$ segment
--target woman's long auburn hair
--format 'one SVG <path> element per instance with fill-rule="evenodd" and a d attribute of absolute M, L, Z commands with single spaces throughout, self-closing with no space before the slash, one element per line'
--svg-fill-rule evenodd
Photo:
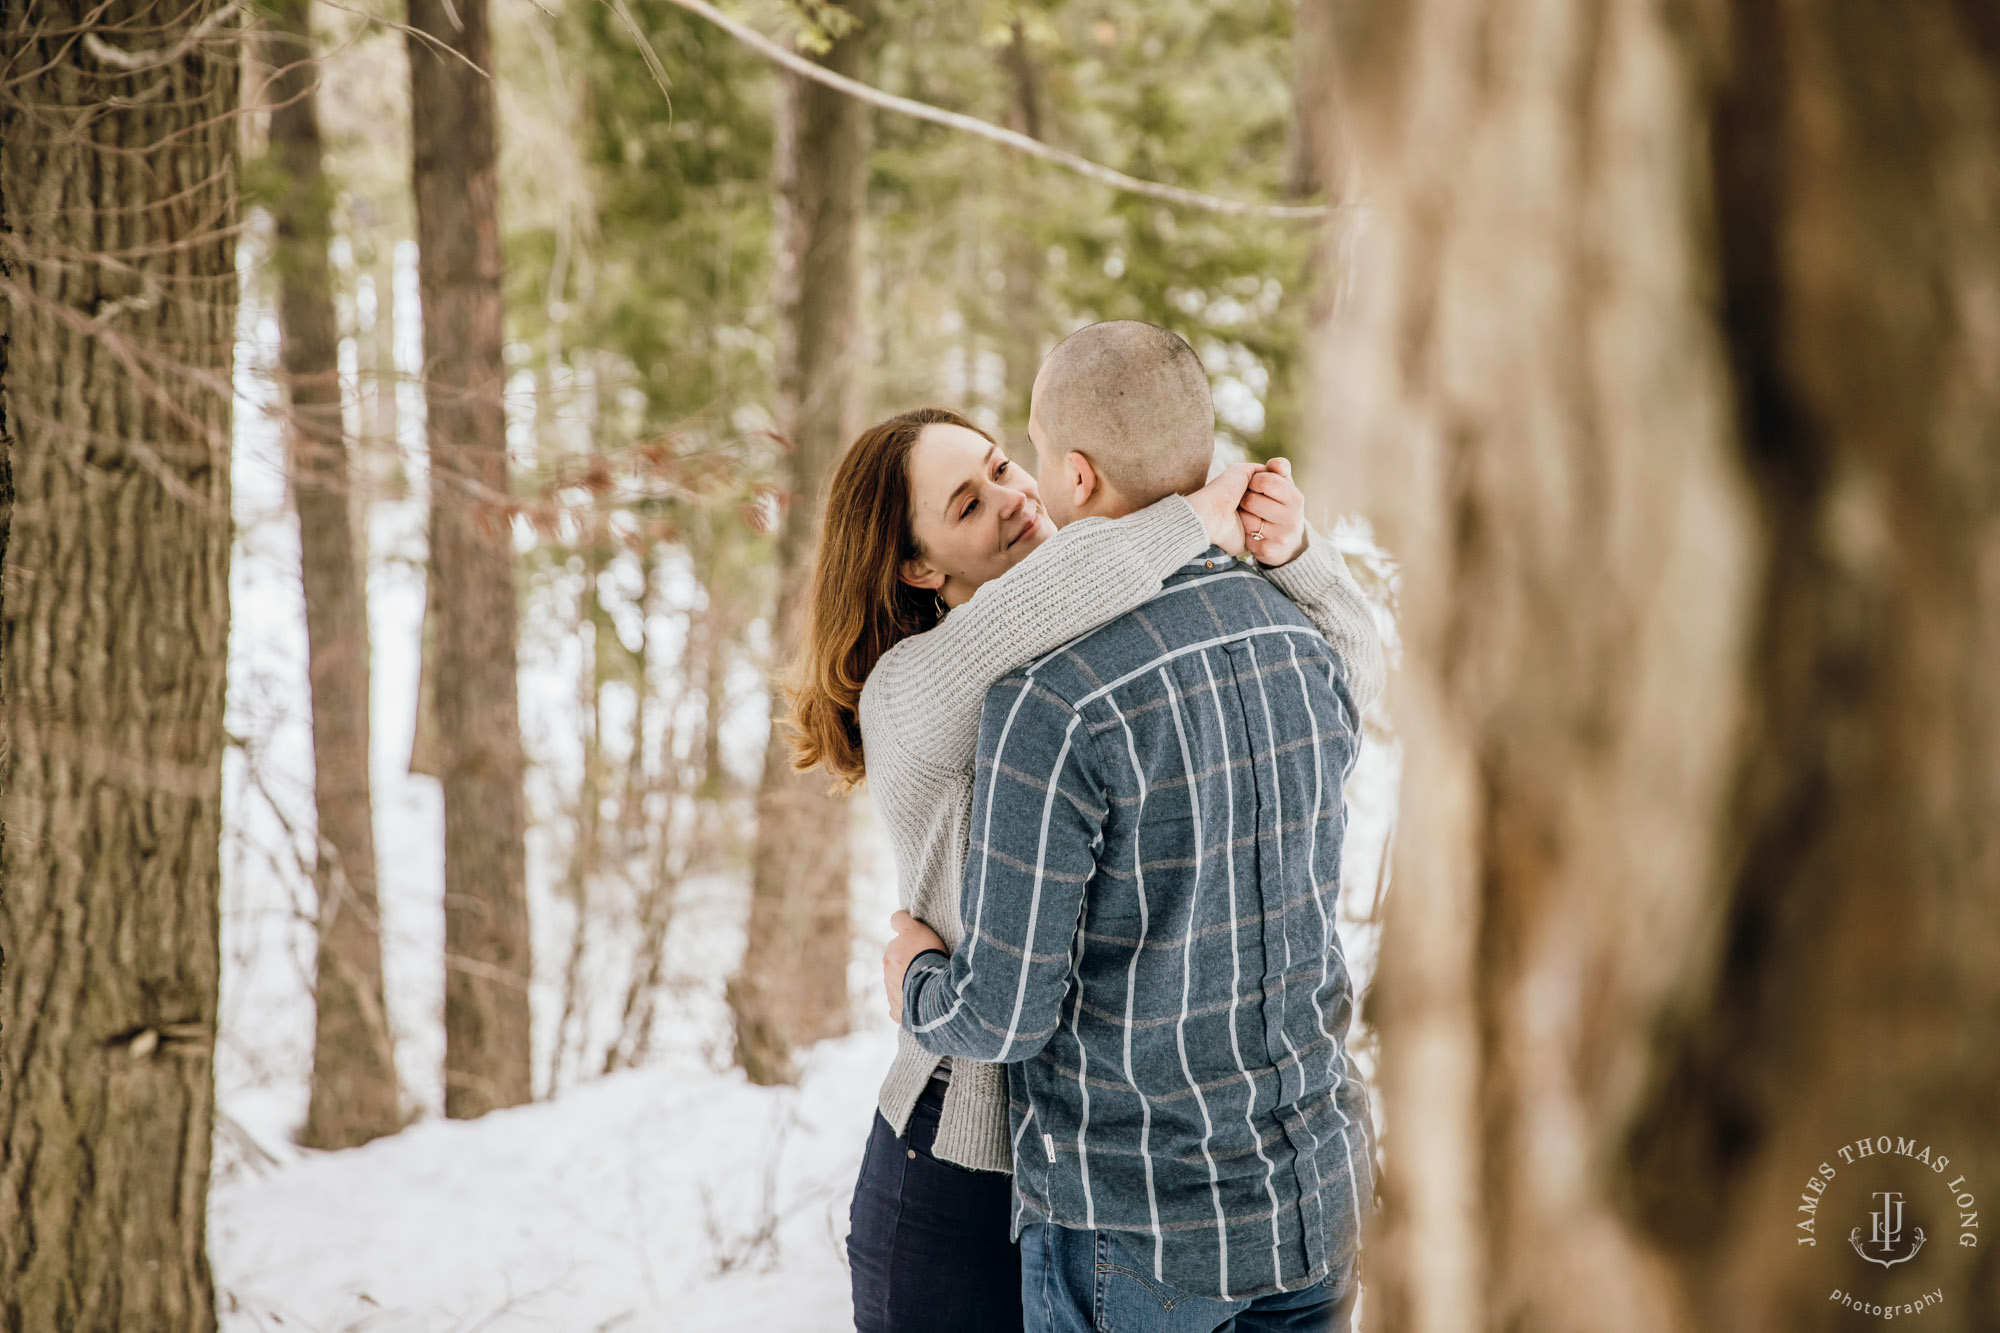
<path fill-rule="evenodd" d="M 809 594 L 802 646 L 789 681 L 792 764 L 801 772 L 824 766 L 842 791 L 851 789 L 866 777 L 858 710 L 863 684 L 883 655 L 900 640 L 932 628 L 943 618 L 937 593 L 905 584 L 899 576 L 903 563 L 924 554 L 913 530 L 908 457 L 926 425 L 959 425 L 991 440 L 991 434 L 963 416 L 947 409 L 923 408 L 898 414 L 862 432 L 840 461 L 828 493 Z"/>

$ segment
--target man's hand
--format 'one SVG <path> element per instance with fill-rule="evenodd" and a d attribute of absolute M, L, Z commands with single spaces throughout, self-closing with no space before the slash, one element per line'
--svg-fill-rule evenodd
<path fill-rule="evenodd" d="M 885 948 L 883 956 L 883 977 L 891 1018 L 900 1024 L 903 1010 L 903 984 L 909 965 L 919 953 L 932 949 L 948 952 L 944 941 L 933 931 L 906 911 L 899 910 L 892 914 L 890 923 L 895 934 Z"/>
<path fill-rule="evenodd" d="M 1245 548 L 1245 532 L 1240 505 L 1244 502 L 1247 485 L 1260 470 L 1260 465 L 1246 462 L 1227 467 L 1201 488 L 1185 498 L 1203 522 L 1210 541 L 1232 556 L 1241 554 Z"/>
<path fill-rule="evenodd" d="M 1307 538 L 1303 495 L 1291 479 L 1291 466 L 1285 458 L 1273 458 L 1265 469 L 1251 476 L 1239 510 L 1248 550 L 1266 568 L 1286 565 L 1306 548 Z"/>

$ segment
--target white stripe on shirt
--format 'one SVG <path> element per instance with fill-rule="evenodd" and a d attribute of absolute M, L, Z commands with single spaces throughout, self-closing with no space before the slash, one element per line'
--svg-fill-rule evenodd
<path fill-rule="evenodd" d="M 1320 893 L 1320 879 L 1317 867 L 1317 833 L 1322 806 L 1322 765 L 1318 721 L 1310 703 L 1310 691 L 1297 657 L 1295 646 L 1288 643 L 1291 662 L 1301 687 L 1301 696 L 1308 721 L 1314 757 L 1314 805 L 1311 826 L 1312 838 L 1308 872 L 1313 898 L 1322 921 L 1324 946 L 1321 953 L 1321 983 L 1311 992 L 1321 1034 L 1328 1038 L 1332 1047 L 1328 1071 L 1337 1079 L 1329 1100 L 1341 1122 L 1340 1135 L 1348 1160 L 1350 1188 L 1355 1217 L 1363 1216 L 1358 1195 L 1358 1181 L 1355 1169 L 1353 1140 L 1348 1133 L 1350 1123 L 1338 1100 L 1347 1078 L 1341 1040 L 1329 1031 L 1319 992 L 1327 981 L 1326 966 L 1337 944 L 1337 932 L 1326 911 Z"/>
<path fill-rule="evenodd" d="M 1076 1139 L 1085 1209 L 1085 1230 L 1095 1230 L 1094 1198 L 1091 1187 L 1086 1139 L 1090 1112 L 1089 1090 L 1087 1081 L 1088 1051 L 1081 1039 L 1078 1028 L 1083 1007 L 1082 980 L 1080 968 L 1090 899 L 1086 893 L 1079 907 L 1079 918 L 1072 946 L 1071 978 L 1075 989 L 1071 1020 L 1071 1036 L 1077 1048 L 1079 1063 L 1077 1078 L 1081 1107 Z"/>
<path fill-rule="evenodd" d="M 1038 841 L 1038 853 L 1027 919 L 1024 931 L 1024 946 L 1019 965 L 1019 979 L 1014 1007 L 1003 1042 L 995 1058 L 995 1063 L 1004 1063 L 1017 1037 L 1029 978 L 1046 870 L 1046 858 L 1050 825 L 1054 806 L 1060 787 L 1060 776 L 1070 751 L 1075 731 L 1082 718 L 1073 713 L 1058 749 L 1048 782 Z M 988 858 L 987 850 L 982 850 L 982 879 Z M 998 753 L 996 748 L 995 770 L 997 787 Z"/>
<path fill-rule="evenodd" d="M 1241 974 L 1238 905 L 1234 848 L 1234 822 L 1235 802 L 1231 761 L 1226 758 L 1222 764 L 1227 819 L 1223 852 L 1227 874 L 1232 972 L 1230 1008 L 1228 1018 L 1231 1051 L 1246 1087 L 1244 1118 L 1256 1155 L 1265 1167 L 1267 1195 L 1271 1204 L 1272 1254 L 1274 1281 L 1282 1285 L 1283 1279 L 1280 1248 L 1279 1205 L 1273 1182 L 1274 1164 L 1264 1151 L 1261 1137 L 1252 1116 L 1257 1094 L 1255 1080 L 1248 1072 L 1241 1050 L 1238 1026 Z M 1216 716 L 1221 747 L 1226 757 L 1231 751 L 1220 691 L 1206 653 L 1200 659 L 1209 683 Z"/>
<path fill-rule="evenodd" d="M 985 902 L 987 859 L 982 855 L 980 882 L 971 932 L 963 939 L 967 968 L 966 976 L 954 990 L 954 1001 L 942 1016 L 928 1023 L 911 1026 L 912 1033 L 928 1032 L 948 1022 L 962 1007 L 964 990 L 971 978 Z M 1031 675 L 1024 678 L 1021 688 L 1007 716 L 996 745 L 994 763 L 997 772 L 1009 732 L 1033 684 Z M 992 812 L 994 801 L 994 784 L 989 784 L 986 814 L 983 836 L 986 845 L 990 846 Z"/>
<path fill-rule="evenodd" d="M 1144 948 L 1149 926 L 1149 906 L 1145 888 L 1141 841 L 1135 831 L 1143 826 L 1143 814 L 1149 790 L 1130 727 L 1114 698 L 1106 700 L 1123 729 L 1139 795 L 1134 821 L 1135 830 L 1133 865 L 1139 912 L 1139 933 L 1129 961 L 1123 1041 L 1124 1071 L 1128 1082 L 1139 1097 L 1141 1112 L 1140 1151 L 1146 1180 L 1149 1215 L 1153 1241 L 1153 1265 L 1155 1279 L 1164 1283 L 1163 1264 L 1163 1241 L 1150 1145 L 1151 1116 L 1149 1099 L 1138 1085 L 1132 1061 L 1132 1031 L 1138 964 Z"/>
<path fill-rule="evenodd" d="M 1227 1227 L 1220 1198 L 1218 1169 L 1209 1147 L 1214 1131 L 1206 1103 L 1192 1072 L 1186 1049 L 1185 1028 L 1190 1006 L 1191 959 L 1195 914 L 1199 900 L 1200 872 L 1204 851 L 1198 790 L 1185 729 L 1173 681 L 1163 665 L 1159 670 L 1179 740 L 1187 782 L 1192 815 L 1195 856 L 1194 874 L 1189 896 L 1189 916 L 1183 935 L 1183 996 L 1176 1032 L 1178 1049 L 1184 1076 L 1201 1112 L 1204 1128 L 1201 1146 L 1207 1164 L 1217 1228 L 1219 1251 L 1219 1287 L 1222 1299 L 1229 1300 Z"/>
<path fill-rule="evenodd" d="M 1267 730 L 1266 737 L 1270 750 L 1278 864 L 1281 875 L 1284 866 L 1282 779 L 1278 761 L 1278 743 L 1261 666 L 1253 643 L 1247 645 Z M 1288 1053 L 1303 1076 L 1303 1062 L 1289 1036 L 1287 1017 L 1282 1009 L 1282 991 L 1279 1034 Z M 1292 957 L 1289 942 L 1290 917 L 1288 912 L 1281 920 L 1281 939 L 1284 945 L 1284 962 L 1286 974 L 1291 973 Z M 1312 1140 L 1315 1174 L 1318 1174 L 1320 1141 L 1309 1121 L 1301 1115 L 1300 1120 Z M 1311 1197 L 1324 1229 L 1324 1208 L 1319 1189 L 1314 1189 Z M 1294 1175 L 1297 1170 L 1295 1152 Z"/>

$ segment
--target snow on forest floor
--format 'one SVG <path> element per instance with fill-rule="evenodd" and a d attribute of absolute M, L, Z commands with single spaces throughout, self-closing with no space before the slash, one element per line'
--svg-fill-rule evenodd
<path fill-rule="evenodd" d="M 850 975 L 857 1031 L 803 1052 L 796 1087 L 757 1088 L 730 1066 L 722 984 L 740 956 L 748 886 L 734 876 L 692 880 L 680 891 L 667 970 L 676 980 L 661 1019 L 671 1032 L 647 1066 L 572 1084 L 551 1099 L 461 1123 L 430 1114 L 399 1134 L 362 1148 L 332 1153 L 302 1150 L 289 1141 L 303 1110 L 303 1084 L 269 1077 L 224 1086 L 215 1184 L 210 1197 L 210 1246 L 224 1333 L 438 1333 L 755 1328 L 780 1333 L 852 1328 L 844 1252 L 848 1201 L 874 1111 L 876 1090 L 896 1045 L 873 962 L 894 891 L 879 873 L 871 819 L 859 823 L 855 963 Z M 235 1043 L 273 1031 L 270 1009 L 246 1016 L 239 1005 Z"/>
<path fill-rule="evenodd" d="M 894 1034 L 883 1024 L 811 1050 L 797 1088 L 754 1088 L 738 1072 L 660 1065 L 616 1074 L 568 1091 L 561 1098 L 464 1123 L 432 1120 L 364 1148 L 311 1158 L 216 1190 L 211 1202 L 211 1240 L 227 1330 L 552 1330 L 757 1329 L 783 1333 L 852 1328 L 844 1247 L 849 1197 Z"/>
<path fill-rule="evenodd" d="M 666 970 L 675 980 L 660 1020 L 668 1032 L 647 1066 L 565 1086 L 553 1099 L 459 1123 L 428 1112 L 404 1132 L 358 1149 L 332 1153 L 301 1150 L 289 1140 L 304 1110 L 297 1045 L 305 993 L 272 997 L 260 1008 L 229 1000 L 257 982 L 256 959 L 239 950 L 225 980 L 225 1043 L 215 1184 L 210 1197 L 210 1249 L 225 1333 L 306 1329 L 314 1333 L 527 1333 L 531 1331 L 764 1329 L 779 1333 L 851 1328 L 844 1250 L 849 1196 L 894 1041 L 873 962 L 894 891 L 879 871 L 871 820 L 859 819 L 853 1034 L 805 1051 L 797 1087 L 757 1088 L 730 1066 L 722 983 L 740 956 L 747 887 L 737 876 L 690 880 L 680 891 Z M 388 950 L 391 973 L 416 971 L 408 940 Z M 538 986 L 537 1024 L 548 1022 L 547 988 Z M 276 1052 L 264 1062 L 248 1057 L 246 1045 Z M 421 1011 L 398 1028 L 423 1027 Z"/>

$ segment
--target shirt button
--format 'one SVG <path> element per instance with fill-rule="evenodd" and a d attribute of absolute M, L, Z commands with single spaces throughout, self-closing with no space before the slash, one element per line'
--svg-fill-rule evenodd
<path fill-rule="evenodd" d="M 914 1149 L 910 1149 L 906 1151 L 909 1159 L 914 1159 L 917 1155 Z"/>
<path fill-rule="evenodd" d="M 1212 569 L 1214 568 L 1214 562 L 1211 560 L 1208 561 L 1204 561 L 1205 568 Z"/>

